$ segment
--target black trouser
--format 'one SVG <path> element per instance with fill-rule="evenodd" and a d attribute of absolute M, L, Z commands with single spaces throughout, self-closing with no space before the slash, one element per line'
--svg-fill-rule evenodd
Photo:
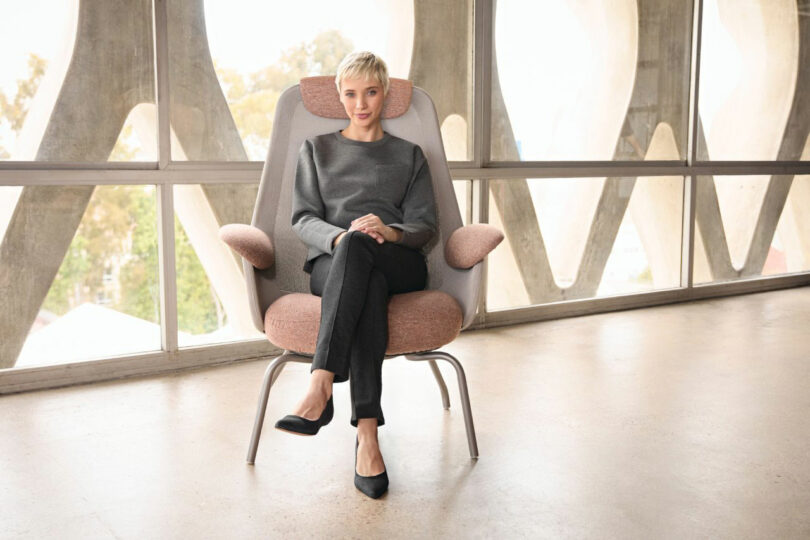
<path fill-rule="evenodd" d="M 387 303 L 391 294 L 422 290 L 426 287 L 427 271 L 425 256 L 418 250 L 388 242 L 379 243 L 368 234 L 358 231 L 348 231 L 331 254 L 323 254 L 314 259 L 310 280 L 311 293 L 322 297 L 320 326 L 315 353 L 310 372 L 317 368 L 334 372 L 334 382 L 343 382 L 350 379 L 352 410 L 351 425 L 357 427 L 357 418 L 377 418 L 379 427 L 385 423 L 380 403 L 382 386 L 382 364 L 387 346 L 388 334 Z"/>

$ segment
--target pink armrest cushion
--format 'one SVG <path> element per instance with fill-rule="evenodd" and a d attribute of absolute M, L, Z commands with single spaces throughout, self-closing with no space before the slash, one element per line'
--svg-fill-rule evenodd
<path fill-rule="evenodd" d="M 274 250 L 270 239 L 265 232 L 253 226 L 244 224 L 228 224 L 223 226 L 219 230 L 219 237 L 235 251 L 243 257 L 255 267 L 259 269 L 266 269 L 270 267 L 274 264 Z"/>
<path fill-rule="evenodd" d="M 445 258 L 449 265 L 455 268 L 464 269 L 470 268 L 485 258 L 504 238 L 503 233 L 494 226 L 487 224 L 469 224 L 455 230 L 448 239 L 445 245 Z"/>

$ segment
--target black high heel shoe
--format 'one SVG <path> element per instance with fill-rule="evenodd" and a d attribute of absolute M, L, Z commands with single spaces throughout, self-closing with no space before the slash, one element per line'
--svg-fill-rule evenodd
<path fill-rule="evenodd" d="M 379 474 L 374 476 L 363 476 L 358 474 L 356 469 L 357 457 L 357 452 L 359 444 L 358 438 L 356 436 L 355 457 L 355 471 L 354 484 L 359 490 L 368 496 L 375 499 L 381 496 L 388 488 L 389 481 L 386 470 Z"/>
<path fill-rule="evenodd" d="M 277 421 L 274 428 L 300 435 L 316 435 L 321 427 L 326 425 L 332 420 L 334 413 L 334 409 L 332 396 L 330 396 L 320 417 L 316 420 L 311 420 L 295 415 L 288 415 Z"/>

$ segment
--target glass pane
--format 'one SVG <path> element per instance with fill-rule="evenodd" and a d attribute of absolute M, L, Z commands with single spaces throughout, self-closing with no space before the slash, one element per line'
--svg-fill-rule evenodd
<path fill-rule="evenodd" d="M 282 91 L 307 76 L 334 74 L 342 57 L 355 50 L 371 50 L 386 60 L 390 76 L 409 79 L 432 95 L 436 105 L 449 160 L 466 160 L 470 156 L 472 56 L 471 2 L 444 2 L 359 0 L 348 6 L 329 0 L 279 3 L 254 0 L 206 0 L 204 4 L 169 3 L 169 43 L 173 134 L 172 157 L 176 160 L 265 160 L 271 135 L 276 103 Z M 444 77 L 450 65 L 454 71 L 454 77 Z"/>
<path fill-rule="evenodd" d="M 810 128 L 810 118 L 806 113 L 810 103 L 810 71 L 807 64 L 810 45 L 810 24 L 807 3 L 793 0 L 770 0 L 766 2 L 731 2 L 727 0 L 705 0 L 703 4 L 701 70 L 700 74 L 698 155 L 700 160 L 807 160 L 810 156 L 804 150 Z"/>
<path fill-rule="evenodd" d="M 0 275 L 12 276 L 12 281 L 0 281 L 0 292 L 5 304 L 0 316 L 0 368 L 22 367 L 83 361 L 160 349 L 159 293 L 155 186 L 50 186 L 0 187 L 0 232 L 3 240 L 0 255 Z"/>
<path fill-rule="evenodd" d="M 666 0 L 639 2 L 635 0 L 562 2 L 523 1 L 497 1 L 494 34 L 492 93 L 491 154 L 493 160 L 677 160 L 685 157 L 690 69 L 691 2 Z"/>
<path fill-rule="evenodd" d="M 490 182 L 489 214 L 491 223 L 504 232 L 506 238 L 488 257 L 487 307 L 489 311 L 552 302 L 633 293 L 680 286 L 683 177 L 533 179 L 494 180 Z"/>
<path fill-rule="evenodd" d="M 96 2 L 92 8 L 81 2 L 31 1 L 6 3 L 0 22 L 0 159 L 22 161 L 104 162 L 109 161 L 156 161 L 156 110 L 154 103 L 152 28 L 152 2 Z"/>
<path fill-rule="evenodd" d="M 219 227 L 226 223 L 250 223 L 257 192 L 257 184 L 243 185 L 230 184 L 216 185 L 183 184 L 174 186 L 175 220 L 175 234 L 178 328 L 178 342 L 181 347 L 265 337 L 254 326 L 248 306 L 247 295 L 241 260 L 218 236 Z"/>
<path fill-rule="evenodd" d="M 753 176 L 698 177 L 694 263 L 694 283 L 706 283 L 798 272 L 810 270 L 810 176 Z"/>

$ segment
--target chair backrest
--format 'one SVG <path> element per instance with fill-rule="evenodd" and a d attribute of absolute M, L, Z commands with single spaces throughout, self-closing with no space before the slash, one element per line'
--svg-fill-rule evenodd
<path fill-rule="evenodd" d="M 346 128 L 349 119 L 321 117 L 306 109 L 300 84 L 284 90 L 277 103 L 271 140 L 262 175 L 251 225 L 264 231 L 272 240 L 275 253 L 275 264 L 267 270 L 259 270 L 243 260 L 254 322 L 259 330 L 263 331 L 263 315 L 270 304 L 282 295 L 294 292 L 309 294 L 309 276 L 302 268 L 306 258 L 307 247 L 291 228 L 291 200 L 299 150 L 306 138 Z M 463 328 L 471 323 L 475 313 L 481 276 L 480 263 L 469 269 L 457 269 L 448 265 L 444 256 L 444 246 L 451 233 L 463 225 L 444 151 L 436 110 L 428 94 L 418 87 L 413 86 L 407 111 L 394 118 L 382 118 L 382 126 L 385 131 L 419 145 L 427 158 L 431 173 L 437 208 L 438 232 L 423 249 L 427 257 L 428 275 L 427 289 L 439 289 L 453 296 L 462 307 Z M 386 100 L 386 108 L 395 88 L 411 90 L 409 81 L 392 79 L 392 88 Z M 335 87 L 334 99 L 339 100 Z"/>

